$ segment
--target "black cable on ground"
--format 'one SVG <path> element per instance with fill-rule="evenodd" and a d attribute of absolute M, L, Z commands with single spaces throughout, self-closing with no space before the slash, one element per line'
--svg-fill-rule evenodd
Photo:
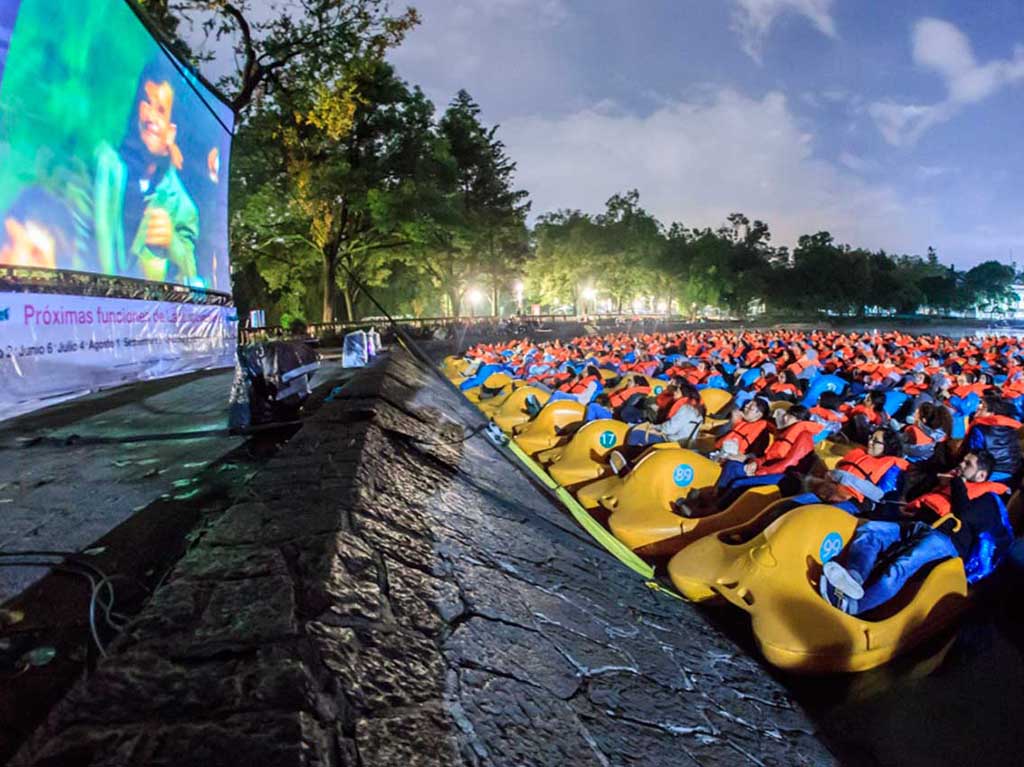
<path fill-rule="evenodd" d="M 113 610 L 115 599 L 114 589 L 110 582 L 110 576 L 105 576 L 98 581 L 88 572 L 83 568 L 72 566 L 68 563 L 50 562 L 43 560 L 36 560 L 26 559 L 22 561 L 0 561 L 0 568 L 5 567 L 9 568 L 26 567 L 44 568 L 58 572 L 72 574 L 86 579 L 90 585 L 90 597 L 88 613 L 88 619 L 91 635 L 98 652 L 104 658 L 108 657 L 106 647 L 100 637 L 96 619 L 96 607 L 100 600 L 100 595 L 105 588 L 111 596 L 109 600 L 101 604 L 108 627 L 118 633 L 122 630 L 123 626 L 110 620 L 112 616 L 119 617 Z"/>

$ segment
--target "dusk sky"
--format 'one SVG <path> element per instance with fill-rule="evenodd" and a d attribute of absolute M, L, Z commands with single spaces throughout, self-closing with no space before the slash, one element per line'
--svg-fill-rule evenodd
<path fill-rule="evenodd" d="M 933 244 L 942 261 L 967 266 L 989 258 L 1024 261 L 1024 205 L 1020 189 L 1024 156 L 1017 143 L 1024 121 L 1024 6 L 1017 0 L 895 0 L 885 3 L 844 0 L 412 0 L 424 22 L 391 57 L 403 78 L 423 88 L 441 111 L 459 88 L 466 88 L 481 105 L 484 122 L 501 124 L 499 135 L 518 164 L 518 183 L 532 193 L 533 215 L 564 207 L 597 212 L 613 193 L 637 187 L 643 204 L 665 222 L 680 221 L 689 226 L 718 226 L 732 210 L 769 222 L 776 243 L 792 245 L 799 234 L 828 228 L 838 240 L 875 249 L 922 254 Z"/>

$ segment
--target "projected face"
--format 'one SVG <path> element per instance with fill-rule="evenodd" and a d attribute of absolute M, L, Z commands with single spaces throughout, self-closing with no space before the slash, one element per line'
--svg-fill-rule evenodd
<path fill-rule="evenodd" d="M 173 103 L 173 90 L 168 82 L 158 83 L 146 81 L 144 88 L 146 98 L 139 103 L 139 129 L 142 142 L 151 153 L 157 156 L 167 156 L 172 154 L 178 127 L 171 121 L 171 111 Z"/>

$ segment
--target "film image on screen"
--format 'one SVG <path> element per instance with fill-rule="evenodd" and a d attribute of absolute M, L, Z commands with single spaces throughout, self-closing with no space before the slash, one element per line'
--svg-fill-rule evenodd
<path fill-rule="evenodd" d="M 233 112 L 153 38 L 125 0 L 92 0 L 78 4 L 61 0 L 0 0 L 0 265 L 74 271 L 176 284 L 223 293 L 231 293 L 227 237 L 227 174 L 233 124 Z"/>

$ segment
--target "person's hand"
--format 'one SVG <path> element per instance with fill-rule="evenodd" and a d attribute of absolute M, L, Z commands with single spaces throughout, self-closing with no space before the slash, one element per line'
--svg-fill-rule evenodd
<path fill-rule="evenodd" d="M 757 469 L 757 465 L 756 461 L 747 461 L 744 465 L 744 473 L 748 476 L 754 476 Z"/>
<path fill-rule="evenodd" d="M 160 247 L 170 247 L 173 235 L 173 227 L 170 216 L 165 209 L 157 207 L 150 207 L 146 209 L 145 217 L 147 224 L 145 244 Z"/>
<path fill-rule="evenodd" d="M 53 234 L 43 226 L 31 220 L 23 222 L 10 216 L 4 222 L 6 238 L 0 237 L 0 263 L 9 266 L 56 268 L 56 240 Z"/>

